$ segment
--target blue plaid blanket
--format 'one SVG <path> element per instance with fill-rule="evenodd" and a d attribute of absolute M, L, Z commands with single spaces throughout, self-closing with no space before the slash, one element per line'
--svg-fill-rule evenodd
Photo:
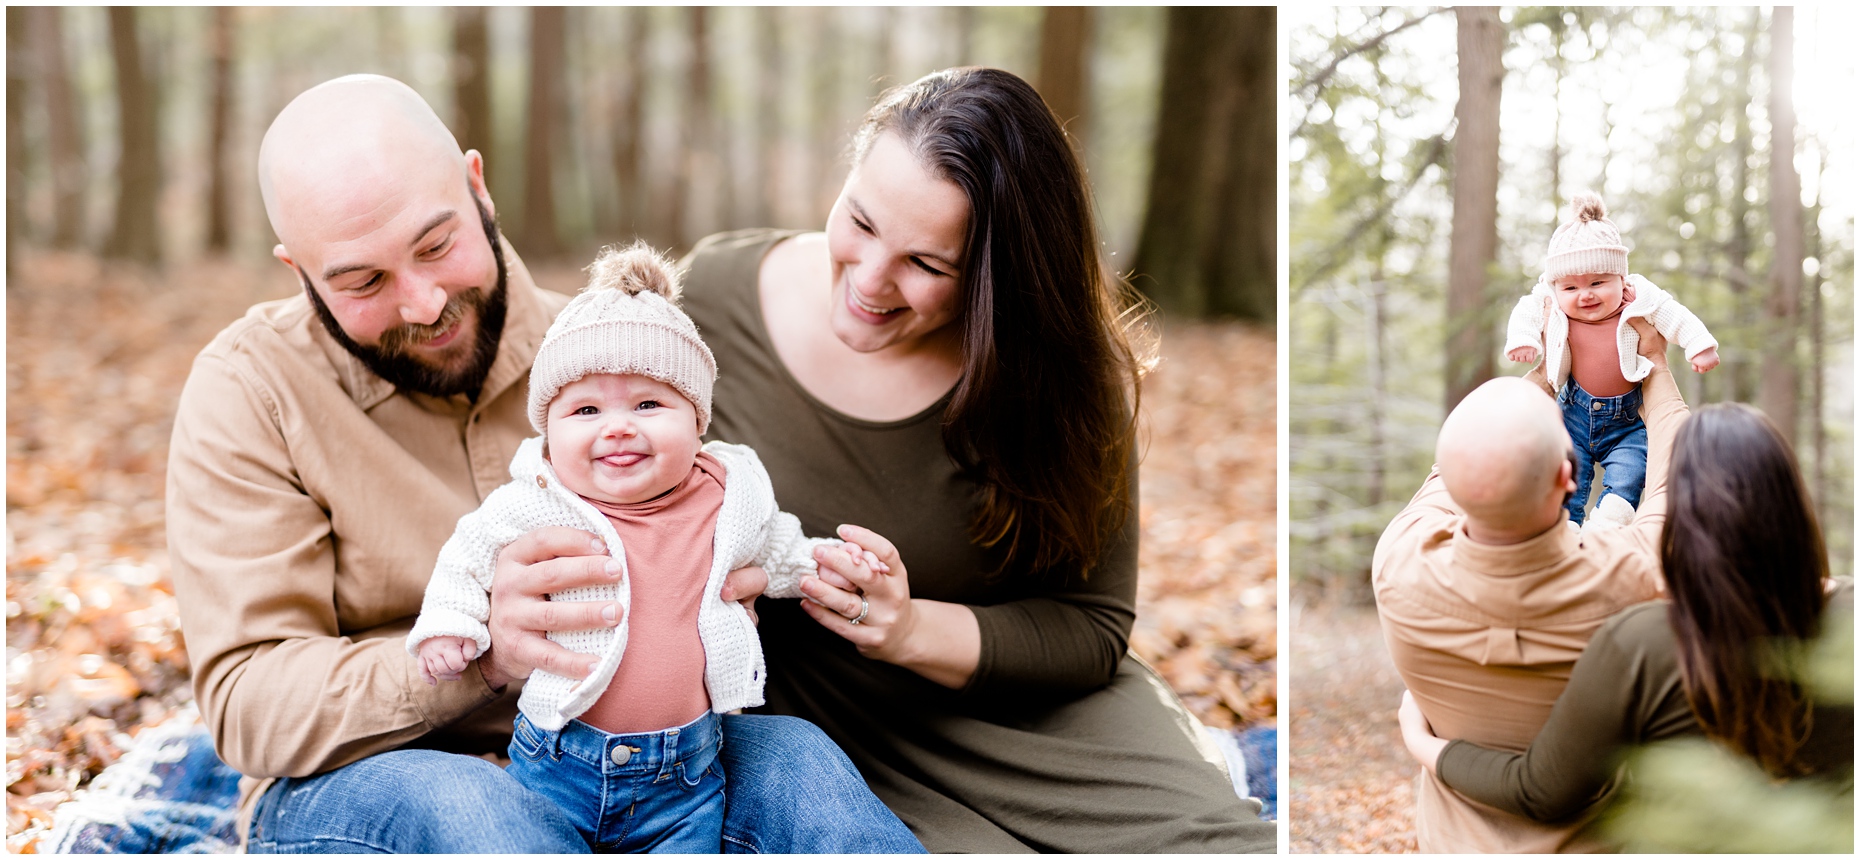
<path fill-rule="evenodd" d="M 218 759 L 205 729 L 197 724 L 175 723 L 145 729 L 125 756 L 98 776 L 89 787 L 57 810 L 54 827 L 40 845 L 40 851 L 63 853 L 225 853 L 237 851 L 238 839 L 234 825 L 239 774 Z M 1238 794 L 1260 800 L 1267 820 L 1276 818 L 1276 728 L 1264 727 L 1237 733 L 1210 729 L 1209 734 L 1225 756 Z"/>

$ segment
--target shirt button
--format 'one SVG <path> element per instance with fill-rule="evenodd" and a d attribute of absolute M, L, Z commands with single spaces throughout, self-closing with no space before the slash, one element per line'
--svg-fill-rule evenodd
<path fill-rule="evenodd" d="M 631 753 L 630 748 L 624 745 L 617 745 L 611 752 L 610 757 L 613 763 L 618 766 L 623 766 L 627 764 L 631 757 Z"/>
<path fill-rule="evenodd" d="M 539 488 L 547 489 L 547 482 L 545 476 L 538 475 L 536 480 Z"/>

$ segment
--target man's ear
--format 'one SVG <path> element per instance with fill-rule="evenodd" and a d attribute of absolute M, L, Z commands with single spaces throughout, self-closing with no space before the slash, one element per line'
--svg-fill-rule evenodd
<path fill-rule="evenodd" d="M 1559 465 L 1558 484 L 1565 493 L 1573 493 L 1576 489 L 1576 483 L 1574 479 L 1575 466 L 1567 457 Z"/>
<path fill-rule="evenodd" d="M 473 193 L 492 217 L 496 217 L 495 205 L 488 192 L 488 187 L 485 181 L 483 155 L 473 148 L 465 153 L 468 183 Z"/>
<path fill-rule="evenodd" d="M 294 271 L 298 268 L 291 257 L 287 249 L 282 243 L 274 245 L 272 252 L 273 256 L 282 263 Z"/>

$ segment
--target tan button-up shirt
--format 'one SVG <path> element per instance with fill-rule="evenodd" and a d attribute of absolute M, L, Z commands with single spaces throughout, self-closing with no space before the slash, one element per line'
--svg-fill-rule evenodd
<path fill-rule="evenodd" d="M 1393 661 L 1438 736 L 1513 751 L 1525 750 L 1545 721 L 1590 636 L 1616 611 L 1661 595 L 1658 542 L 1665 518 L 1665 482 L 1676 432 L 1689 412 L 1668 372 L 1657 368 L 1643 383 L 1643 416 L 1649 432 L 1647 485 L 1634 521 L 1625 528 L 1577 534 L 1563 521 L 1541 535 L 1519 544 L 1498 546 L 1476 543 L 1466 534 L 1464 513 L 1452 502 L 1436 469 L 1380 538 L 1372 566 L 1372 580 L 1383 630 Z M 1598 849 L 1574 835 L 1585 819 L 1548 824 L 1530 821 L 1464 798 L 1423 770 L 1416 781 L 1416 819 L 1420 852 L 1548 852 Z"/>
<path fill-rule="evenodd" d="M 528 371 L 548 326 L 569 297 L 540 290 L 507 243 L 509 304 L 503 337 L 479 398 L 437 398 L 401 391 L 375 375 L 329 336 L 304 295 L 258 305 L 218 335 L 198 356 L 183 391 L 175 420 L 167 480 L 167 524 L 172 573 L 198 703 L 221 758 L 250 778 L 317 774 L 428 736 L 420 745 L 471 752 L 501 750 L 515 713 L 516 683 L 500 698 L 471 667 L 463 681 L 428 686 L 403 647 L 439 551 L 458 519 L 509 478 L 509 464 L 520 441 L 533 434 L 526 413 Z M 241 811 L 247 814 L 257 781 L 247 779 Z"/>

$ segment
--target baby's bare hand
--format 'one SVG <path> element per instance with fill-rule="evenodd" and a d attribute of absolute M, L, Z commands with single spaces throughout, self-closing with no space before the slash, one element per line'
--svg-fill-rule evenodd
<path fill-rule="evenodd" d="M 420 666 L 423 679 L 430 685 L 435 685 L 439 680 L 452 681 L 460 680 L 464 669 L 479 655 L 476 641 L 461 637 L 441 636 L 424 640 L 420 646 Z"/>
<path fill-rule="evenodd" d="M 1534 347 L 1522 346 L 1510 350 L 1507 354 L 1508 359 L 1514 362 L 1531 364 L 1537 361 L 1538 352 Z"/>
<path fill-rule="evenodd" d="M 1720 359 L 1716 347 L 1712 347 L 1702 352 L 1690 360 L 1694 371 L 1702 374 L 1710 371 L 1720 364 Z"/>

